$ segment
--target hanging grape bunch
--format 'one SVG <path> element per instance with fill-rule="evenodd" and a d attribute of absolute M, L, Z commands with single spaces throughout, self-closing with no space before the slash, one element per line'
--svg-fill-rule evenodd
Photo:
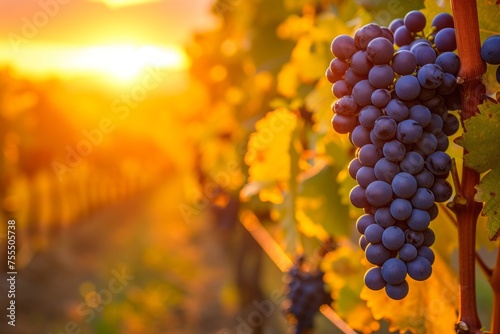
<path fill-rule="evenodd" d="M 290 269 L 286 274 L 287 281 L 286 292 L 286 298 L 284 311 L 290 323 L 294 325 L 295 330 L 294 334 L 304 334 L 310 332 L 313 327 L 313 320 L 314 316 L 319 309 L 321 305 L 325 304 L 330 305 L 333 301 L 329 293 L 325 291 L 325 287 L 323 279 L 324 273 L 319 270 L 308 272 L 303 271 L 302 266 L 304 260 L 302 256 Z"/>
<path fill-rule="evenodd" d="M 393 20 L 388 28 L 369 23 L 357 30 L 353 38 L 346 35 L 337 36 L 332 42 L 331 51 L 335 57 L 326 72 L 327 79 L 333 84 L 332 91 L 337 100 L 332 105 L 333 112 L 332 125 L 336 132 L 349 135 L 352 144 L 357 147 L 356 156 L 349 165 L 349 174 L 359 183 L 350 191 L 350 201 L 356 207 L 365 209 L 365 213 L 357 220 L 357 229 L 362 235 L 359 242 L 369 262 L 375 266 L 365 273 L 365 285 L 373 290 L 384 289 L 391 299 L 403 299 L 409 292 L 407 276 L 419 281 L 425 280 L 431 276 L 435 253 L 429 248 L 434 242 L 435 236 L 428 224 L 438 216 L 437 202 L 447 201 L 452 196 L 452 187 L 446 179 L 451 169 L 451 158 L 444 152 L 449 146 L 448 137 L 459 129 L 459 119 L 448 111 L 460 109 L 460 95 L 458 91 L 456 78 L 460 65 L 460 60 L 454 52 L 456 45 L 453 17 L 445 12 L 433 17 L 431 32 L 425 36 L 426 17 L 418 11 L 411 11 L 402 19 Z"/>
<path fill-rule="evenodd" d="M 491 65 L 500 65 L 500 35 L 493 35 L 486 39 L 481 47 L 481 56 L 483 60 L 487 63 Z M 496 79 L 499 84 L 500 82 L 500 66 L 497 66 L 496 73 Z"/>

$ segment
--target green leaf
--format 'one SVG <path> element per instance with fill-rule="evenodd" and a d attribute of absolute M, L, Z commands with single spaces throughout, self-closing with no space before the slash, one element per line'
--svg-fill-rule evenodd
<path fill-rule="evenodd" d="M 500 229 L 500 186 L 500 170 L 493 170 L 484 176 L 477 188 L 478 192 L 476 195 L 477 199 L 486 202 L 482 213 L 489 217 L 488 218 L 487 228 L 490 239 L 495 240 L 499 237 Z"/>
<path fill-rule="evenodd" d="M 482 213 L 488 217 L 487 227 L 489 234 L 489 238 L 495 240 L 498 236 L 500 228 L 500 200 L 497 196 L 500 192 L 500 156 L 498 153 L 498 144 L 500 141 L 500 105 L 487 102 L 479 106 L 480 114 L 469 119 L 464 122 L 466 130 L 461 139 L 456 142 L 462 146 L 469 152 L 464 157 L 464 162 L 466 166 L 475 170 L 480 173 L 488 172 L 482 179 L 477 188 L 476 200 L 485 202 L 485 206 Z"/>

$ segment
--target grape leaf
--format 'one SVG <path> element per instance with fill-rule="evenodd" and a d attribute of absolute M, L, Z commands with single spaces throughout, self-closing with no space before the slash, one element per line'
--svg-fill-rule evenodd
<path fill-rule="evenodd" d="M 465 148 L 468 152 L 464 157 L 464 162 L 466 166 L 475 170 L 480 173 L 488 172 L 482 179 L 477 188 L 476 200 L 485 202 L 485 206 L 482 213 L 488 217 L 487 229 L 491 240 L 496 240 L 500 230 L 500 200 L 497 196 L 500 192 L 500 155 L 498 155 L 498 147 L 496 144 L 500 142 L 500 105 L 487 102 L 479 106 L 480 114 L 465 121 L 464 124 L 467 130 L 460 139 L 456 142 Z"/>
<path fill-rule="evenodd" d="M 378 322 L 373 317 L 370 310 L 359 296 L 364 284 L 363 278 L 367 267 L 359 265 L 364 262 L 364 252 L 356 245 L 346 242 L 341 242 L 340 247 L 333 252 L 327 254 L 321 264 L 321 268 L 325 273 L 324 279 L 326 283 L 332 290 L 332 296 L 335 301 L 335 308 L 339 315 L 354 329 L 367 333 L 378 330 L 380 326 Z"/>
<path fill-rule="evenodd" d="M 281 203 L 283 199 L 282 193 L 286 188 L 291 176 L 291 158 L 289 150 L 292 139 L 292 134 L 297 124 L 297 117 L 292 111 L 282 108 L 268 113 L 260 120 L 256 124 L 256 131 L 250 135 L 248 146 L 248 150 L 245 156 L 245 162 L 249 167 L 248 174 L 249 172 L 248 184 L 241 190 L 241 196 L 245 198 L 258 193 L 261 200 L 276 203 Z"/>
<path fill-rule="evenodd" d="M 300 175 L 299 199 L 297 203 L 297 217 L 300 222 L 309 220 L 312 222 L 320 222 L 323 226 L 323 233 L 327 232 L 331 235 L 340 236 L 338 235 L 348 236 L 351 230 L 351 226 L 348 214 L 349 210 L 348 206 L 342 203 L 339 194 L 339 185 L 336 180 L 338 172 L 342 166 L 333 167 L 329 165 L 324 161 L 319 161 L 315 166 Z M 326 238 L 318 236 L 323 241 Z"/>

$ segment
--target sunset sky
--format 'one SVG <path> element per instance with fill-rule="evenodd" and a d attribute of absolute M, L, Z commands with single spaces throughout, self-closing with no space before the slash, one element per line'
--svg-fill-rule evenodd
<path fill-rule="evenodd" d="M 0 29 L 3 33 L 0 42 L 0 63 L 12 63 L 21 71 L 37 73 L 58 72 L 65 73 L 94 70 L 98 71 L 106 69 L 126 77 L 125 68 L 130 74 L 149 61 L 157 64 L 175 68 L 185 66 L 182 51 L 182 45 L 193 31 L 206 29 L 215 25 L 217 20 L 210 14 L 210 8 L 214 0 L 72 0 L 64 0 L 14 1 L 0 0 Z"/>

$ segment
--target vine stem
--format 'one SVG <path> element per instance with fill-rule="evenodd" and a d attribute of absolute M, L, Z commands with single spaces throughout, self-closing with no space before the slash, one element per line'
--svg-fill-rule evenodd
<path fill-rule="evenodd" d="M 473 170 L 463 166 L 461 190 L 466 201 L 465 205 L 456 203 L 454 207 L 457 216 L 459 245 L 459 273 L 460 285 L 459 294 L 460 298 L 459 321 L 466 324 L 469 333 L 481 333 L 481 324 L 477 312 L 475 270 L 475 245 L 477 220 L 482 208 L 482 204 L 475 201 L 474 197 L 476 192 L 475 187 L 479 182 L 479 174 Z M 461 62 L 459 74 L 463 81 L 461 90 L 462 104 L 462 122 L 479 112 L 477 107 L 480 103 L 483 92 L 481 81 L 481 77 L 486 71 L 485 65 L 480 56 L 480 41 L 477 8 L 476 0 L 451 0 L 452 9 L 454 18 L 458 52 Z M 464 126 L 464 131 L 468 130 Z"/>
<path fill-rule="evenodd" d="M 497 257 L 495 265 L 490 281 L 493 291 L 494 295 L 493 304 L 492 321 L 491 328 L 491 333 L 495 334 L 500 332 L 500 245 L 497 253 Z"/>

